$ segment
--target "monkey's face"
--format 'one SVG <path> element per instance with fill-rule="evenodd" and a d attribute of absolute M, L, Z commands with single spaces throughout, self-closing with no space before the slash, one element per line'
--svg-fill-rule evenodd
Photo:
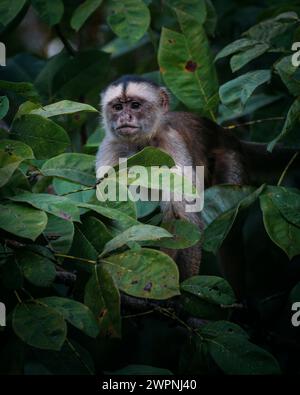
<path fill-rule="evenodd" d="M 135 141 L 139 139 L 144 139 L 152 136 L 157 129 L 163 117 L 163 114 L 168 111 L 168 95 L 165 89 L 145 81 L 139 82 L 129 80 L 111 84 L 102 95 L 103 120 L 106 131 L 119 139 Z"/>
<path fill-rule="evenodd" d="M 133 97 L 119 98 L 109 103 L 106 115 L 106 118 L 111 131 L 114 135 L 120 138 L 131 139 L 136 139 L 143 136 L 152 135 L 158 121 L 159 112 L 155 105 L 148 101 L 137 96 Z"/>

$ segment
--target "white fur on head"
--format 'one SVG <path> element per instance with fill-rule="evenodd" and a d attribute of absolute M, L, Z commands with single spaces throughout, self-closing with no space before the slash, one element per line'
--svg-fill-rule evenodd
<path fill-rule="evenodd" d="M 126 87 L 125 94 L 128 97 L 139 97 L 148 101 L 151 102 L 157 103 L 158 99 L 158 89 L 145 82 L 129 82 Z M 110 85 L 107 89 L 102 96 L 102 107 L 105 108 L 107 104 L 118 97 L 122 97 L 123 89 L 123 84 L 121 83 L 118 85 Z"/>

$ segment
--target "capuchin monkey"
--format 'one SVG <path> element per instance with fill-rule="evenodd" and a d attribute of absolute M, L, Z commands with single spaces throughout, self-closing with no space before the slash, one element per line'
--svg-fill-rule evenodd
<path fill-rule="evenodd" d="M 169 94 L 165 88 L 145 79 L 135 76 L 124 76 L 109 85 L 103 93 L 101 102 L 102 106 L 103 122 L 106 135 L 99 148 L 96 159 L 96 175 L 98 180 L 103 177 L 102 166 L 112 166 L 117 165 L 120 157 L 126 158 L 138 152 L 148 146 L 156 147 L 166 152 L 174 159 L 176 166 L 204 166 L 205 182 L 205 188 L 218 184 L 229 184 L 244 185 L 249 183 L 246 155 L 243 150 L 242 144 L 230 131 L 226 131 L 221 127 L 209 120 L 187 112 L 170 112 L 169 107 Z M 235 247 L 229 246 L 229 253 L 225 242 L 220 254 L 224 261 L 223 270 L 225 276 L 238 293 L 242 286 L 241 271 L 235 269 L 243 260 L 242 242 L 235 241 Z M 178 264 L 181 280 L 198 274 L 201 260 L 201 245 L 199 243 L 189 248 L 175 251 L 165 250 Z M 183 219 L 196 224 L 201 231 L 203 227 L 201 213 L 185 212 L 185 202 L 178 202 L 173 200 L 168 204 L 162 205 L 163 215 L 163 221 L 167 222 L 173 219 Z M 229 236 L 227 240 L 234 239 L 242 233 L 233 231 Z"/>

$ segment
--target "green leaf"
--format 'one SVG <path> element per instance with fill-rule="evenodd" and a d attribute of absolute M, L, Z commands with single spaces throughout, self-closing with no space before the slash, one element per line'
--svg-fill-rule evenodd
<path fill-rule="evenodd" d="M 103 223 L 98 219 L 94 217 L 87 217 L 82 219 L 82 225 L 76 225 L 76 230 L 72 247 L 71 254 L 75 256 L 92 260 L 96 260 L 98 256 L 102 251 L 105 245 L 112 237 L 112 236 Z"/>
<path fill-rule="evenodd" d="M 300 97 L 298 97 L 292 104 L 289 110 L 282 130 L 278 136 L 269 143 L 267 148 L 271 153 L 276 143 L 282 140 L 287 144 L 291 146 L 295 147 L 295 145 L 300 148 L 300 141 L 298 131 L 296 127 L 299 123 L 300 119 Z"/>
<path fill-rule="evenodd" d="M 59 23 L 62 18 L 64 11 L 64 5 L 62 0 L 51 0 L 51 2 L 48 1 L 50 0 L 31 0 L 31 2 L 33 6 L 36 10 L 43 21 L 47 24 L 51 26 L 52 26 Z"/>
<path fill-rule="evenodd" d="M 89 105 L 84 103 L 80 103 L 68 100 L 63 100 L 52 104 L 37 108 L 33 109 L 28 113 L 42 116 L 46 118 L 60 115 L 71 114 L 84 111 L 89 112 L 98 112 L 95 108 Z"/>
<path fill-rule="evenodd" d="M 26 0 L 11 1 L 9 0 L 2 0 L 0 3 L 0 30 L 1 30 L 9 24 L 20 12 L 23 8 L 26 3 Z"/>
<path fill-rule="evenodd" d="M 254 46 L 259 43 L 259 41 L 246 38 L 242 38 L 235 41 L 231 43 L 225 47 L 219 52 L 215 58 L 215 61 L 221 58 L 226 57 L 240 51 L 246 50 Z"/>
<path fill-rule="evenodd" d="M 0 140 L 0 187 L 6 184 L 9 180 L 22 161 L 28 159 L 34 159 L 33 153 L 30 147 L 25 144 L 21 142 L 7 139 L 2 139 L 4 140 Z"/>
<path fill-rule="evenodd" d="M 273 202 L 279 210 L 282 216 L 289 222 L 299 227 L 300 227 L 300 194 L 279 188 L 276 192 L 269 194 Z"/>
<path fill-rule="evenodd" d="M 174 375 L 171 371 L 167 369 L 159 368 L 147 365 L 140 365 L 132 364 L 120 369 L 110 372 L 108 373 L 115 375 L 143 375 L 147 376 L 152 375 Z"/>
<path fill-rule="evenodd" d="M 141 243 L 144 245 L 158 246 L 163 248 L 176 249 L 182 249 L 190 247 L 196 244 L 200 239 L 201 234 L 200 234 L 198 226 L 190 222 L 185 220 L 180 219 L 168 222 L 164 222 L 161 226 L 173 235 L 171 237 L 157 241 L 150 241 L 146 243 Z"/>
<path fill-rule="evenodd" d="M 121 2 L 117 0 L 111 0 L 110 5 L 110 14 L 107 19 L 108 23 L 115 34 L 121 38 L 127 40 L 132 43 L 137 41 L 143 37 L 147 30 L 149 26 L 150 22 L 150 13 L 148 8 L 142 0 L 124 0 Z"/>
<path fill-rule="evenodd" d="M 6 199 L 11 196 L 17 195 L 20 191 L 20 190 L 27 191 L 31 190 L 31 187 L 28 181 L 28 179 L 25 175 L 20 169 L 16 169 L 16 170 L 11 177 L 4 187 L 1 187 L 0 192 L 0 196 L 2 199 Z"/>
<path fill-rule="evenodd" d="M 176 165 L 172 157 L 164 151 L 157 148 L 151 147 L 146 147 L 134 155 L 133 155 L 128 158 L 127 163 L 127 167 L 129 168 L 136 165 L 141 166 L 147 167 L 156 166 L 160 166 L 158 167 L 165 166 L 171 168 Z M 115 169 L 118 170 L 118 166 L 116 166 Z"/>
<path fill-rule="evenodd" d="M 83 304 L 77 301 L 70 299 L 59 297 L 53 296 L 46 297 L 36 300 L 40 303 L 44 305 L 44 304 L 61 314 L 64 318 L 67 321 L 75 327 L 89 336 L 93 338 L 97 337 L 99 330 L 95 317 L 89 308 Z"/>
<path fill-rule="evenodd" d="M 227 374 L 246 374 L 248 375 L 253 374 L 257 375 L 258 374 L 280 374 L 280 369 L 278 363 L 272 355 L 265 350 L 251 343 L 243 336 L 234 336 L 226 334 L 218 337 L 209 342 L 209 350 L 210 354 L 219 367 Z"/>
<path fill-rule="evenodd" d="M 248 339 L 249 337 L 248 333 L 241 328 L 241 327 L 234 323 L 227 321 L 220 320 L 220 321 L 211 322 L 205 325 L 199 329 L 199 333 L 204 337 L 209 339 L 213 339 L 219 336 L 227 335 L 230 336 L 242 336 Z"/>
<path fill-rule="evenodd" d="M 230 61 L 230 64 L 232 72 L 235 72 L 247 64 L 254 59 L 258 57 L 264 53 L 269 49 L 269 44 L 259 43 L 252 47 L 237 54 L 232 57 Z"/>
<path fill-rule="evenodd" d="M 219 90 L 220 98 L 223 104 L 228 107 L 233 111 L 241 111 L 257 87 L 267 82 L 271 79 L 271 70 L 256 70 L 242 75 L 222 85 Z"/>
<path fill-rule="evenodd" d="M 33 84 L 32 84 L 28 82 L 16 82 L 6 81 L 0 80 L 0 89 L 6 91 L 11 91 L 25 98 L 26 99 L 36 103 L 40 103 L 40 98 Z"/>
<path fill-rule="evenodd" d="M 0 205 L 1 214 L 0 219 L 0 227 L 6 231 L 21 237 L 28 238 L 34 241 L 43 231 L 45 229 L 47 222 L 47 215 L 42 211 L 38 210 L 28 207 L 12 203 L 9 203 L 4 205 Z"/>
<path fill-rule="evenodd" d="M 56 275 L 56 271 L 54 263 L 49 259 L 44 256 L 42 256 L 30 251 L 21 251 L 23 252 L 17 255 L 17 260 L 23 272 L 24 276 L 28 281 L 36 286 L 41 287 L 48 287 L 52 284 L 54 280 Z"/>
<path fill-rule="evenodd" d="M 94 186 L 96 181 L 95 177 L 94 164 L 95 160 L 94 156 L 84 154 L 76 153 L 65 153 L 50 159 L 44 163 L 41 169 L 42 173 L 46 176 L 53 176 L 69 180 L 78 183 L 89 186 Z"/>
<path fill-rule="evenodd" d="M 11 135 L 16 139 L 23 141 L 31 147 L 37 159 L 46 159 L 62 152 L 71 144 L 68 135 L 62 127 L 52 121 L 41 116 L 28 114 L 29 115 L 24 115 L 17 119 L 13 122 Z"/>
<path fill-rule="evenodd" d="M 67 328 L 65 321 L 62 315 L 58 313 L 53 309 L 49 307 L 37 304 L 33 302 L 24 302 L 16 306 L 13 312 L 12 323 L 14 331 L 25 343 L 33 347 L 49 350 L 60 350 L 66 338 Z"/>
<path fill-rule="evenodd" d="M 140 223 L 135 219 L 120 211 L 115 209 L 109 208 L 99 205 L 84 203 L 78 203 L 78 206 L 92 210 L 103 216 L 116 221 L 119 224 L 122 229 L 126 229 L 132 226 L 137 225 Z"/>
<path fill-rule="evenodd" d="M 206 20 L 207 12 L 206 4 L 204 0 L 184 0 L 186 1 L 178 0 L 167 0 L 167 4 L 171 7 L 182 11 L 188 14 L 194 18 L 196 19 L 199 24 L 203 24 Z"/>
<path fill-rule="evenodd" d="M 155 299 L 166 299 L 179 294 L 179 278 L 178 269 L 174 261 L 167 255 L 159 251 L 148 249 L 141 249 L 138 251 L 127 251 L 123 253 L 104 258 L 100 258 L 100 263 L 104 265 L 113 277 L 118 287 L 123 291 L 133 296 Z"/>
<path fill-rule="evenodd" d="M 108 270 L 102 265 L 98 265 L 94 267 L 93 273 L 87 284 L 85 289 L 84 302 L 93 312 L 97 318 L 101 335 L 104 336 L 121 337 L 121 327 L 120 304 L 120 297 L 119 292 Z"/>
<path fill-rule="evenodd" d="M 69 221 L 80 221 L 80 215 L 79 210 L 75 204 L 67 198 L 50 194 L 42 193 L 31 193 L 29 192 L 25 193 L 21 193 L 9 199 L 18 202 L 24 202 L 29 204 L 36 208 L 44 211 L 48 213 Z"/>
<path fill-rule="evenodd" d="M 125 246 L 129 242 L 135 241 L 158 240 L 164 238 L 172 237 L 172 235 L 166 230 L 162 228 L 150 225 L 141 224 L 139 225 L 135 225 L 129 228 L 115 237 L 111 240 L 107 242 L 101 255 L 102 256 L 121 247 Z"/>
<path fill-rule="evenodd" d="M 258 40 L 262 42 L 271 43 L 273 42 L 273 40 L 283 34 L 299 21 L 297 14 L 294 12 L 286 12 L 276 16 L 275 18 L 271 18 L 263 21 L 253 26 L 243 34 L 251 39 Z"/>
<path fill-rule="evenodd" d="M 158 55 L 159 66 L 165 82 L 168 87 L 180 101 L 181 101 L 190 109 L 197 110 L 215 120 L 214 112 L 218 103 L 218 85 L 215 68 L 213 63 L 209 45 L 204 29 L 197 21 L 184 12 L 177 10 L 177 16 L 181 29 L 182 33 L 178 33 L 163 27 L 162 31 Z"/>
<path fill-rule="evenodd" d="M 53 215 L 48 215 L 48 220 L 47 225 L 43 232 L 44 236 L 48 242 L 48 246 L 56 252 L 61 252 L 59 253 L 67 254 L 71 247 L 74 235 L 74 224 L 71 222 L 60 218 Z"/>
<path fill-rule="evenodd" d="M 215 32 L 217 24 L 218 18 L 216 10 L 211 0 L 205 0 L 206 6 L 206 11 L 207 15 L 204 24 L 205 31 L 206 31 L 208 35 L 214 37 Z"/>
<path fill-rule="evenodd" d="M 280 60 L 280 61 L 276 63 L 274 67 L 276 71 L 279 75 L 281 79 L 288 89 L 291 94 L 295 96 L 299 96 L 300 94 L 300 71 L 299 67 L 293 65 L 292 60 L 292 55 L 284 57 Z"/>
<path fill-rule="evenodd" d="M 78 31 L 90 16 L 95 12 L 97 8 L 99 8 L 102 2 L 102 0 L 86 0 L 76 8 L 72 16 L 71 21 L 71 26 L 74 30 Z"/>
<path fill-rule="evenodd" d="M 9 102 L 7 97 L 5 96 L 0 96 L 0 120 L 5 117 L 9 109 Z"/>
<path fill-rule="evenodd" d="M 228 282 L 224 279 L 220 277 L 212 276 L 200 275 L 202 276 L 196 276 L 189 278 L 181 283 L 181 290 L 192 294 L 205 301 L 212 303 L 226 306 L 231 305 L 236 302 L 236 298 L 232 289 Z"/>
<path fill-rule="evenodd" d="M 264 185 L 255 190 L 253 187 L 232 185 L 221 185 L 212 187 L 206 190 L 205 197 L 205 207 L 202 213 L 202 217 L 206 226 L 204 231 L 203 240 L 203 248 L 207 251 L 213 252 L 215 254 L 228 234 L 240 210 L 246 208 L 253 203 L 262 192 L 264 188 Z"/>
<path fill-rule="evenodd" d="M 289 259 L 293 259 L 292 258 L 300 253 L 300 228 L 289 222 L 282 216 L 279 210 L 274 203 L 270 194 L 265 194 L 260 197 L 260 204 L 263 214 L 263 219 L 265 228 L 269 236 L 273 242 L 277 245 L 288 255 Z"/>

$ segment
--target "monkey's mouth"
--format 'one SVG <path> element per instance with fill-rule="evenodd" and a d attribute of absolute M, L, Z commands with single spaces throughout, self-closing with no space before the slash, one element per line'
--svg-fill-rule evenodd
<path fill-rule="evenodd" d="M 124 136 L 128 135 L 132 135 L 133 134 L 137 131 L 138 131 L 139 127 L 133 125 L 125 124 L 116 129 L 118 133 L 119 134 Z"/>

